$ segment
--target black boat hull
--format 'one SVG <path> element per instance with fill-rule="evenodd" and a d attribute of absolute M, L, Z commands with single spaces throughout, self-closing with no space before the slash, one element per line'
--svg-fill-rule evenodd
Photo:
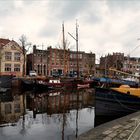
<path fill-rule="evenodd" d="M 114 91 L 110 89 L 100 88 L 96 88 L 95 93 L 96 102 L 95 109 L 95 115 L 98 116 L 115 116 L 126 115 L 140 110 L 140 98 L 137 97 L 132 95 L 120 93 L 116 91 Z"/>
<path fill-rule="evenodd" d="M 1 75 L 0 78 L 0 88 L 11 88 L 12 86 L 12 78 L 14 78 L 10 75 Z"/>
<path fill-rule="evenodd" d="M 48 88 L 48 85 L 41 83 L 38 82 L 33 80 L 22 80 L 21 85 L 22 90 L 25 91 L 33 91 L 31 90 L 39 91 L 43 91 L 48 90 L 49 86 Z"/>

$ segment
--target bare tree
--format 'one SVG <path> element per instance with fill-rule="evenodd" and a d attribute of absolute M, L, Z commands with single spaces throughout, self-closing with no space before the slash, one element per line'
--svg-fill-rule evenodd
<path fill-rule="evenodd" d="M 25 35 L 21 35 L 21 38 L 20 36 L 19 41 L 21 42 L 23 57 L 23 71 L 22 76 L 25 76 L 26 72 L 25 68 L 26 70 L 26 68 L 25 64 L 26 66 L 26 53 L 28 52 L 31 45 L 31 43 L 27 41 L 27 37 Z"/>

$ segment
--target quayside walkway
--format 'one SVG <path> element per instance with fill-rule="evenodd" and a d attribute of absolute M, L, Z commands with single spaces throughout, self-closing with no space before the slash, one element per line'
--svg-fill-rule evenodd
<path fill-rule="evenodd" d="M 104 124 L 98 126 L 80 135 L 77 140 L 140 140 L 140 111 L 135 113 L 134 113 L 123 117 Z"/>

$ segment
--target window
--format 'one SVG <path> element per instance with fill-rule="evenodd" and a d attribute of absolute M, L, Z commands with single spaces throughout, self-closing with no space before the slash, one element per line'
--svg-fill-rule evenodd
<path fill-rule="evenodd" d="M 5 60 L 10 61 L 12 60 L 12 53 L 10 52 L 5 52 Z"/>
<path fill-rule="evenodd" d="M 20 64 L 14 64 L 14 71 L 19 72 L 20 72 Z"/>
<path fill-rule="evenodd" d="M 19 101 L 20 100 L 20 96 L 16 95 L 15 97 L 14 95 L 14 101 Z"/>
<path fill-rule="evenodd" d="M 79 54 L 78 56 L 81 60 L 82 58 L 82 54 Z"/>
<path fill-rule="evenodd" d="M 16 61 L 20 61 L 20 53 L 19 52 L 15 52 L 14 55 L 14 60 Z"/>
<path fill-rule="evenodd" d="M 55 52 L 52 52 L 52 57 L 55 57 Z"/>
<path fill-rule="evenodd" d="M 11 108 L 12 110 L 11 104 L 5 104 L 5 114 L 10 114 L 11 112 Z"/>
<path fill-rule="evenodd" d="M 70 54 L 70 58 L 73 58 L 73 54 Z"/>
<path fill-rule="evenodd" d="M 16 113 L 20 113 L 21 109 L 20 111 L 20 104 L 14 104 L 15 110 L 14 108 L 15 112 Z"/>
<path fill-rule="evenodd" d="M 11 71 L 11 64 L 6 63 L 5 66 L 5 71 Z"/>
<path fill-rule="evenodd" d="M 52 65 L 54 65 L 54 60 L 52 60 Z"/>
<path fill-rule="evenodd" d="M 46 75 L 46 65 L 44 65 L 44 75 Z"/>

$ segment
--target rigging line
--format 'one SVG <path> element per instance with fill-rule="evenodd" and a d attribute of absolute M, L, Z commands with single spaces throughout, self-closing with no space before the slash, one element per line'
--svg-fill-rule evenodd
<path fill-rule="evenodd" d="M 138 45 L 128 54 L 130 58 L 130 54 L 132 54 L 136 49 L 140 47 L 140 45 Z"/>
<path fill-rule="evenodd" d="M 130 108 L 129 108 L 125 105 L 120 102 L 116 97 L 117 96 L 113 94 L 114 97 L 119 104 L 123 107 L 129 110 L 135 111 L 139 111 L 138 110 Z"/>

